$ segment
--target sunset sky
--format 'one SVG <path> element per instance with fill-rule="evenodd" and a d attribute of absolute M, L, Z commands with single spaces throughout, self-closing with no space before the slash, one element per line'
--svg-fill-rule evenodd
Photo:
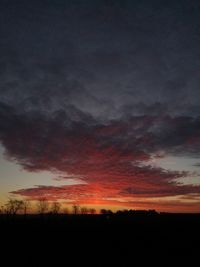
<path fill-rule="evenodd" d="M 153 209 L 170 212 L 200 212 L 200 0 L 151 0 L 141 0 L 28 0 L 0 0 L 0 206 L 10 197 L 24 198 L 35 200 L 43 196 L 49 200 L 57 200 L 66 205 L 78 204 L 97 208 L 124 209 Z"/>

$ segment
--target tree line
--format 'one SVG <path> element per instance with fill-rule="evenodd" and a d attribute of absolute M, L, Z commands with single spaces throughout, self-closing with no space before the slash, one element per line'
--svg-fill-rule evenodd
<path fill-rule="evenodd" d="M 40 215 L 49 214 L 57 215 L 60 214 L 67 214 L 82 215 L 91 214 L 93 215 L 97 213 L 96 209 L 78 205 L 79 204 L 73 204 L 70 210 L 67 207 L 63 208 L 61 203 L 57 201 L 50 202 L 46 198 L 42 197 L 41 198 L 37 200 L 34 209 L 35 207 L 35 212 L 33 212 L 33 208 L 32 204 L 30 200 L 22 200 L 10 198 L 6 203 L 6 204 L 1 206 L 0 210 L 0 214 L 14 215 L 21 214 L 28 215 L 26 214 L 31 214 L 35 213 Z M 158 213 L 154 210 L 134 210 L 130 209 L 130 210 L 125 209 L 123 210 L 119 210 L 114 213 L 112 210 L 108 209 L 100 209 L 99 213 L 103 215 L 107 215 L 108 216 L 113 214 L 120 215 L 155 215 Z"/>
<path fill-rule="evenodd" d="M 62 209 L 62 205 L 60 202 L 56 201 L 50 202 L 45 198 L 41 198 L 36 201 L 36 203 L 34 209 L 37 211 L 33 213 L 40 214 L 58 214 L 60 213 L 65 214 L 69 214 L 69 213 L 77 215 L 78 214 L 96 214 L 96 209 L 87 207 L 81 206 L 77 204 L 72 205 L 71 210 L 71 211 L 67 208 Z M 1 206 L 0 210 L 0 214 L 14 215 L 18 214 L 22 214 L 27 215 L 28 213 L 32 213 L 33 209 L 33 207 L 30 200 L 20 200 L 11 198 L 5 203 L 6 204 Z"/>

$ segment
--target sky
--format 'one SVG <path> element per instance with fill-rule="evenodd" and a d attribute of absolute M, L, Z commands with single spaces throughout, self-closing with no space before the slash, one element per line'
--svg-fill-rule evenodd
<path fill-rule="evenodd" d="M 5 202 L 9 197 L 15 197 L 36 200 L 42 196 L 51 201 L 59 201 L 66 205 L 78 204 L 93 207 L 104 207 L 114 209 L 153 209 L 170 212 L 200 212 L 200 39 L 200 2 L 196 0 L 153 1 L 141 0 L 84 0 L 40 0 L 28 1 L 0 0 L 0 197 L 0 204 Z"/>

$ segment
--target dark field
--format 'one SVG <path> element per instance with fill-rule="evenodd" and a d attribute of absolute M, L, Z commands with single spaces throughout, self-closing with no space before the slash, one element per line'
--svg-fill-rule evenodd
<path fill-rule="evenodd" d="M 148 214 L 126 215 L 125 214 L 119 215 L 114 214 L 109 216 L 107 215 L 45 215 L 41 216 L 37 215 L 17 216 L 12 217 L 1 215 L 0 219 L 2 251 L 8 251 L 12 256 L 14 252 L 18 257 L 14 257 L 15 263 L 28 266 L 106 266 L 111 264 L 115 266 L 139 266 L 136 262 L 141 264 L 145 262 L 149 264 L 153 263 L 162 266 L 171 266 L 175 259 L 181 262 L 188 262 L 190 267 L 194 265 L 191 263 L 197 259 L 200 251 L 200 214 L 158 214 L 152 215 Z M 5 266 L 10 266 L 9 262 L 13 261 L 13 257 L 6 257 L 7 265 Z"/>

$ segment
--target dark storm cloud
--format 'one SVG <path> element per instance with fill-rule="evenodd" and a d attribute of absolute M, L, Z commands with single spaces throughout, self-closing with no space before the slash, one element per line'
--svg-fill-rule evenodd
<path fill-rule="evenodd" d="M 104 119 L 115 118 L 120 116 L 124 106 L 133 114 L 152 112 L 159 114 L 159 109 L 154 109 L 157 102 L 169 115 L 199 115 L 199 71 L 200 55 L 199 50 L 200 40 L 199 1 L 169 1 L 161 3 L 157 0 L 150 3 L 146 1 L 92 1 L 48 1 L 32 2 L 20 1 L 16 3 L 12 1 L 2 1 L 1 6 L 1 41 L 0 45 L 1 95 L 2 101 L 11 101 L 11 105 L 22 100 L 29 106 L 29 98 L 34 98 L 36 102 L 41 100 L 44 94 L 47 99 L 61 98 L 68 93 L 68 83 L 77 83 L 80 90 L 73 89 L 73 95 L 67 102 L 73 102 L 82 109 Z M 136 108 L 141 104 L 138 112 Z"/>

